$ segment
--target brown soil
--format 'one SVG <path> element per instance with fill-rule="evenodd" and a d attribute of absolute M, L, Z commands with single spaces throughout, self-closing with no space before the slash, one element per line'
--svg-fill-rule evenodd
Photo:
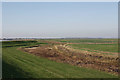
<path fill-rule="evenodd" d="M 117 57 L 112 57 L 100 55 L 96 54 L 97 55 L 89 54 L 85 54 L 78 51 L 76 51 L 70 48 L 65 45 L 45 45 L 40 47 L 26 48 L 19 48 L 22 50 L 26 52 L 28 52 L 35 55 L 47 58 L 51 60 L 53 60 L 59 62 L 67 63 L 72 65 L 76 65 L 80 67 L 85 67 L 90 68 L 97 69 L 101 71 L 104 71 L 115 74 L 117 75 L 118 73 L 118 64 L 119 58 Z"/>

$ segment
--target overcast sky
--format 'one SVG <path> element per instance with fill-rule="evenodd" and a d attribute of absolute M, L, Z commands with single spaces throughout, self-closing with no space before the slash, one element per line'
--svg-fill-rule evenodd
<path fill-rule="evenodd" d="M 116 38 L 118 35 L 118 3 L 112 2 L 4 2 L 2 5 L 2 10 L 3 37 L 91 37 Z"/>

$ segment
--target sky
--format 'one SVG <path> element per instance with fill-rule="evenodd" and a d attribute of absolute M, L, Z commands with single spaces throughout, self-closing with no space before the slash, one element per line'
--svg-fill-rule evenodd
<path fill-rule="evenodd" d="M 2 33 L 3 31 L 2 37 L 13 38 L 21 38 L 25 37 L 30 38 L 47 38 L 51 37 L 55 38 L 62 37 L 77 37 L 82 38 L 80 37 L 97 38 L 117 38 L 118 36 L 118 3 L 116 2 L 3 2 L 2 5 Z"/>

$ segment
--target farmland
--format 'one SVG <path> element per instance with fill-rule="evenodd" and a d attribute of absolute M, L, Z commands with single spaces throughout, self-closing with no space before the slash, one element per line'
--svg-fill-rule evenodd
<path fill-rule="evenodd" d="M 118 48 L 117 39 L 40 39 L 42 40 L 38 40 L 18 41 L 9 41 L 3 42 L 2 48 L 3 62 L 3 78 L 49 78 L 116 78 L 118 74 L 118 56 L 117 51 L 118 53 Z"/>

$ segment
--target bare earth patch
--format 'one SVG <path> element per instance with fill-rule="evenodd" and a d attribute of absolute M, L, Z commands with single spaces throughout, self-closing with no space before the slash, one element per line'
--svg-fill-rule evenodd
<path fill-rule="evenodd" d="M 78 50 L 75 50 L 69 47 L 70 46 L 62 45 L 43 45 L 45 46 L 38 47 L 24 48 L 20 48 L 20 50 L 33 54 L 37 56 L 39 56 L 47 58 L 51 60 L 53 60 L 57 62 L 67 63 L 73 65 L 77 65 L 75 66 L 90 68 L 97 69 L 101 71 L 104 71 L 115 74 L 116 76 L 118 73 L 118 64 L 119 58 L 116 56 L 108 56 L 96 54 L 93 55 L 92 53 L 88 52 L 82 52 Z M 86 53 L 88 54 L 85 54 Z"/>

